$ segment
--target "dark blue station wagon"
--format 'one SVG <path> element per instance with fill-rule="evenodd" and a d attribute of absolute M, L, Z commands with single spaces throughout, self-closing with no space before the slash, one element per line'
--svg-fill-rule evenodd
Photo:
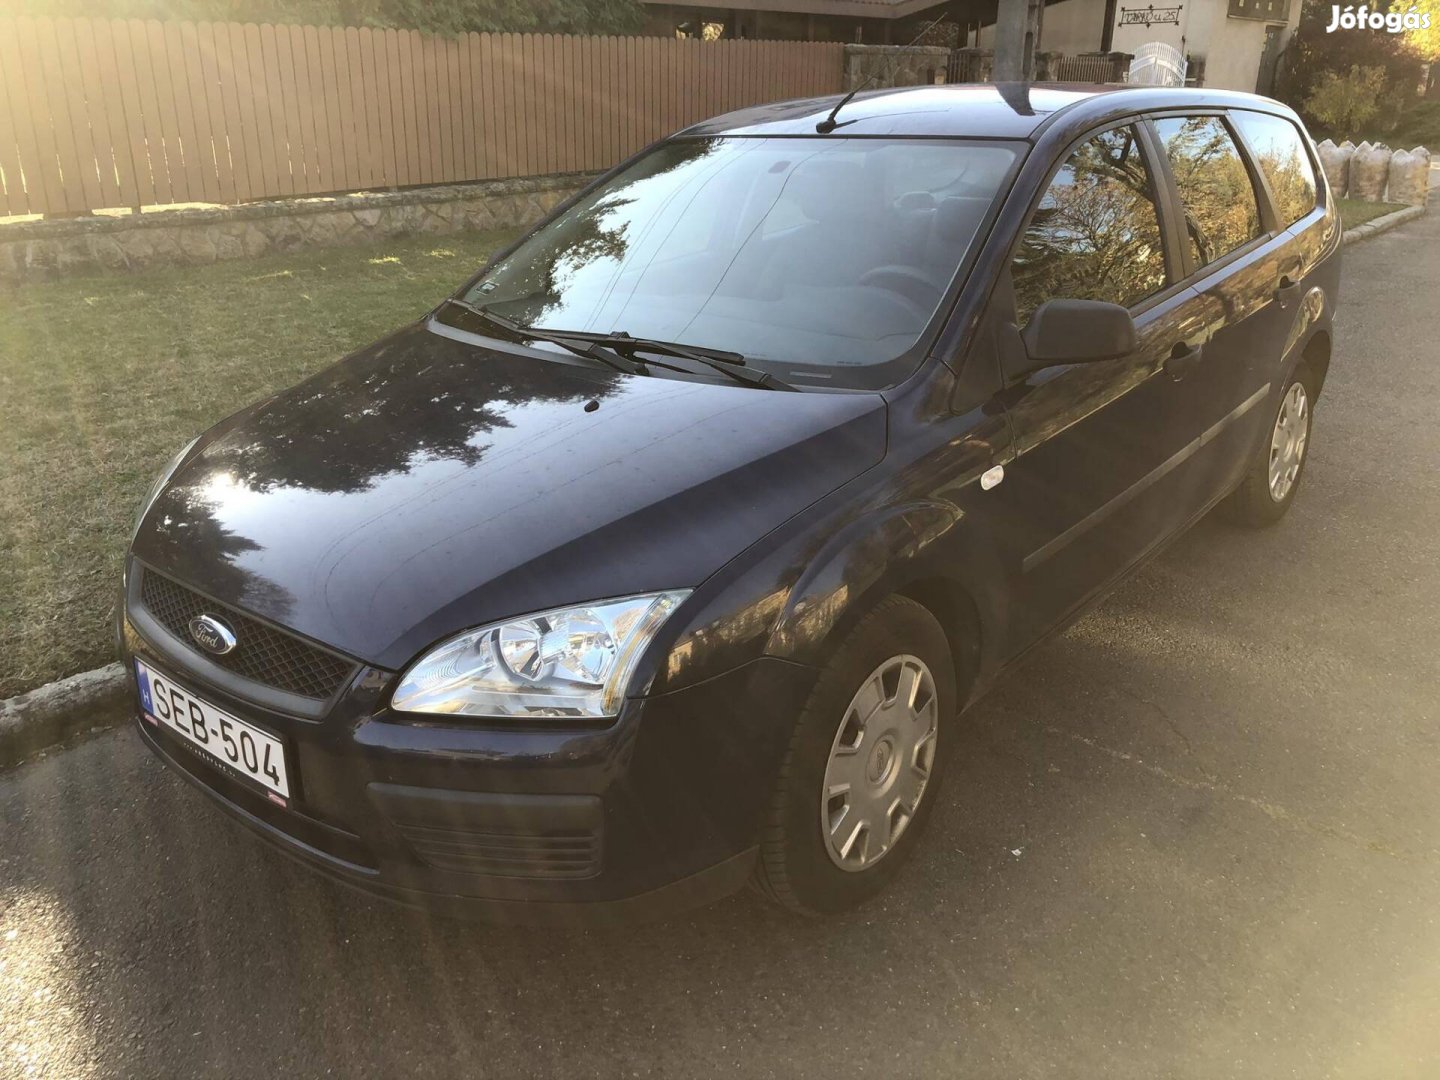
<path fill-rule="evenodd" d="M 402 902 L 535 922 L 640 914 L 704 902 L 751 882 L 782 904 L 809 913 L 847 909 L 887 885 L 919 842 L 970 706 L 1005 670 L 1213 507 L 1253 526 L 1277 521 L 1296 497 L 1330 360 L 1341 228 L 1309 139 L 1286 107 L 1254 96 L 1200 90 L 1012 85 L 900 89 L 764 106 L 705 122 L 655 144 L 591 184 L 422 319 L 204 433 L 174 458 L 143 508 L 127 559 L 119 641 L 135 680 L 138 731 L 158 756 L 276 847 L 346 883 Z"/>

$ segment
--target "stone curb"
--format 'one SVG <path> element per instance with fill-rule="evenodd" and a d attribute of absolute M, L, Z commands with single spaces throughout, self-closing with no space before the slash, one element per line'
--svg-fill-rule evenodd
<path fill-rule="evenodd" d="M 8 767 L 85 731 L 115 725 L 126 716 L 123 707 L 129 683 L 128 676 L 120 663 L 113 664 L 65 678 L 0 702 L 0 768 Z"/>
<path fill-rule="evenodd" d="M 1353 228 L 1345 230 L 1342 236 L 1342 245 L 1357 243 L 1394 228 L 1399 225 L 1422 216 L 1427 210 L 1422 206 L 1410 206 L 1375 219 Z"/>
<path fill-rule="evenodd" d="M 8 767 L 82 732 L 121 723 L 127 714 L 124 705 L 129 683 L 127 673 L 118 662 L 53 682 L 0 703 L 0 768 Z M 1357 243 L 1419 217 L 1425 213 L 1425 207 L 1408 207 L 1346 231 L 1343 237 L 1343 244 Z"/>

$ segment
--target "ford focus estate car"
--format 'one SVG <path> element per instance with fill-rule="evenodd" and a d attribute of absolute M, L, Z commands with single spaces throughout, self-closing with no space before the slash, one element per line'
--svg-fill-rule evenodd
<path fill-rule="evenodd" d="M 699 124 L 653 145 L 588 186 L 417 322 L 208 430 L 174 458 L 143 507 L 126 561 L 119 645 L 134 679 L 138 731 L 153 751 L 232 815 L 285 852 L 347 883 L 404 903 L 532 922 L 643 914 L 704 902 L 751 882 L 780 903 L 807 914 L 846 909 L 892 881 L 935 811 L 967 707 L 1025 654 L 1213 507 L 1253 526 L 1276 521 L 1295 500 L 1330 359 L 1341 228 L 1309 139 L 1286 107 L 1253 96 L 1200 90 L 1003 85 L 917 88 L 763 106 Z"/>

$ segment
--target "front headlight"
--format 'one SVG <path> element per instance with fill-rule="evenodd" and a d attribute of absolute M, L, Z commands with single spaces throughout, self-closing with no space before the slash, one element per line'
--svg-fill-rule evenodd
<path fill-rule="evenodd" d="M 133 539 L 144 517 L 165 485 L 188 456 L 200 439 L 198 435 L 176 453 L 158 475 L 147 495 L 139 507 L 132 523 L 130 534 Z"/>
<path fill-rule="evenodd" d="M 647 645 L 689 590 L 650 594 L 554 610 L 468 631 L 430 650 L 405 673 L 392 699 L 392 709 L 405 712 L 525 718 L 604 718 L 617 716 L 635 666 Z"/>

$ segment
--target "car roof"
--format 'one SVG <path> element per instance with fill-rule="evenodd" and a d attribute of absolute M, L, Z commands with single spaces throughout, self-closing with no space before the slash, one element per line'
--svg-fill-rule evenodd
<path fill-rule="evenodd" d="M 1112 115 L 1178 107 L 1203 108 L 1248 107 L 1290 116 L 1290 110 L 1278 102 L 1250 94 L 1199 88 L 1157 87 L 1119 84 L 1001 83 L 921 86 L 861 91 L 841 109 L 835 134 L 862 135 L 1012 138 L 1031 139 L 1058 113 L 1076 121 L 1102 120 Z M 845 96 L 838 94 L 751 107 L 718 116 L 678 132 L 684 136 L 711 135 L 783 136 L 816 135 L 816 127 Z"/>

